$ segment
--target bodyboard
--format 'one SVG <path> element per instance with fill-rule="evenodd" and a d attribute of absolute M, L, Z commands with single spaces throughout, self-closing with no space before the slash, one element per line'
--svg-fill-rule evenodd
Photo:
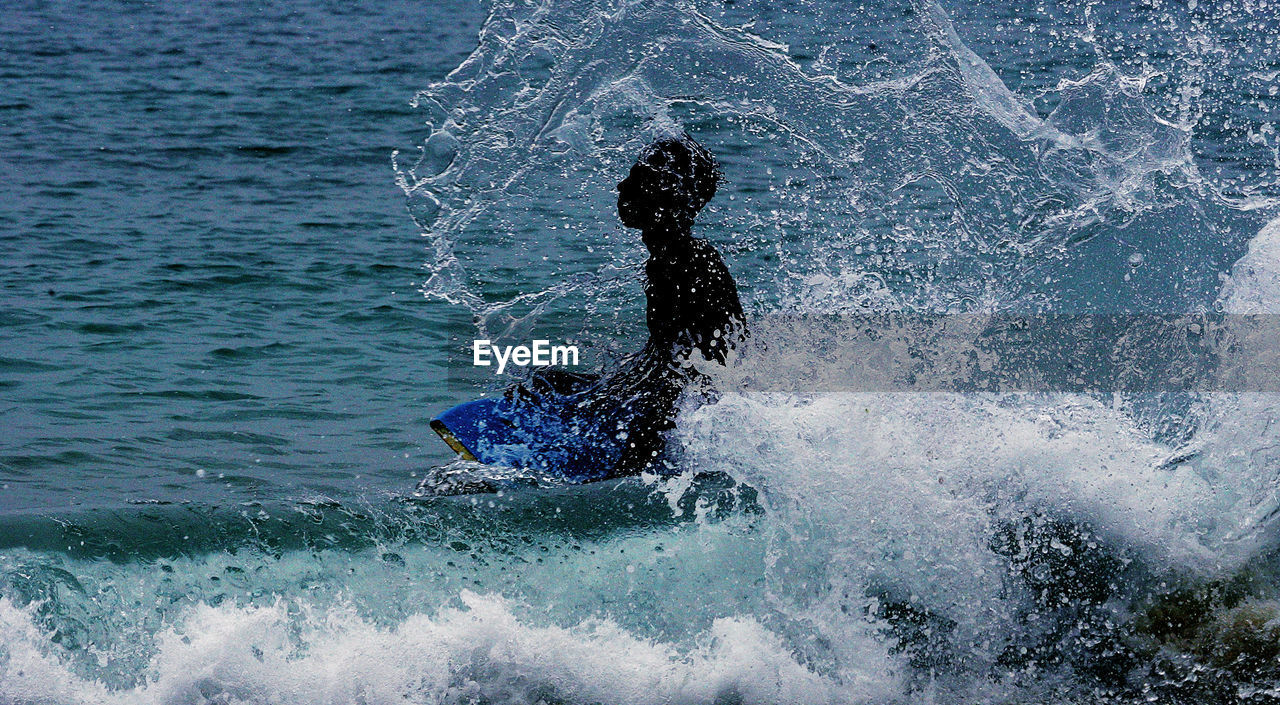
<path fill-rule="evenodd" d="M 512 388 L 501 396 L 464 402 L 431 419 L 430 426 L 460 457 L 489 465 L 526 470 L 540 478 L 555 482 L 580 483 L 609 478 L 622 456 L 622 443 L 615 434 L 604 433 L 586 411 L 595 376 L 563 373 L 536 378 L 528 384 Z"/>

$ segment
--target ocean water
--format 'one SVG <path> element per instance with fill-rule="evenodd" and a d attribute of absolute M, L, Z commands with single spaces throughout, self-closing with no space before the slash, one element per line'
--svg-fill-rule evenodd
<path fill-rule="evenodd" d="M 842 322 L 887 312 L 926 316 L 1280 313 L 1280 6 L 1268 0 L 1102 3 L 769 0 L 203 3 L 18 0 L 0 9 L 0 548 L 0 703 L 915 703 L 1274 702 L 1279 684 L 1280 399 L 1271 388 L 902 392 L 841 365 Z M 468 364 L 471 339 L 575 341 L 588 367 L 607 367 L 643 339 L 642 244 L 616 222 L 614 187 L 647 139 L 686 129 L 718 155 L 727 177 L 697 230 L 724 252 L 752 321 L 753 339 L 727 370 L 706 370 L 721 390 L 716 402 L 682 410 L 671 444 L 679 475 L 448 498 L 415 489 L 452 455 L 426 425 L 434 413 L 513 382 Z M 1183 364 L 1183 349 L 1136 334 L 1114 344 L 1170 369 Z M 1231 350 L 1274 351 L 1265 326 Z"/>

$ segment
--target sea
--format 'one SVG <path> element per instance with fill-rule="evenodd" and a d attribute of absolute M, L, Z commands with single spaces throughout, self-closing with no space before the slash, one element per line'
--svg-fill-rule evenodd
<path fill-rule="evenodd" d="M 1272 315 L 1280 312 L 1280 7 L 1272 0 L 6 0 L 0 8 L 0 704 L 231 704 L 1280 703 L 1280 386 L 1248 366 L 1280 348 Z M 473 366 L 472 340 L 578 345 L 582 371 L 605 372 L 644 343 L 643 244 L 616 220 L 616 186 L 647 142 L 684 132 L 716 154 L 725 176 L 694 230 L 722 253 L 739 287 L 752 336 L 724 367 L 702 366 L 716 393 L 684 400 L 668 442 L 668 472 L 597 483 L 496 482 L 471 495 L 441 491 L 441 476 L 509 476 L 456 458 L 428 424 L 449 406 L 502 391 L 531 370 Z M 1026 345 L 1092 344 L 1090 359 L 983 347 L 986 328 L 1043 325 L 1056 331 Z M 1038 376 L 974 380 L 1015 356 Z M 1235 336 L 1199 356 L 1206 326 Z M 903 342 L 880 358 L 849 340 Z M 944 360 L 973 360 L 958 378 Z M 1124 379 L 1132 364 L 1159 372 Z M 1244 377 L 1220 370 L 1244 359 Z"/>

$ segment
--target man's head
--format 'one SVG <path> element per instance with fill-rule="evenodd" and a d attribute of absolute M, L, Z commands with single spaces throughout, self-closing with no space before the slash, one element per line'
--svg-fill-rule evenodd
<path fill-rule="evenodd" d="M 680 231 L 687 230 L 702 207 L 711 199 L 722 176 L 718 163 L 708 151 L 686 134 L 679 137 L 659 139 L 644 149 L 626 179 L 618 184 L 618 213 L 623 226 L 645 230 Z"/>

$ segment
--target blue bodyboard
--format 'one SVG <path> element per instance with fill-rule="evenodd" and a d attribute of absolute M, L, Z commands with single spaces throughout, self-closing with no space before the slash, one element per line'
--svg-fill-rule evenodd
<path fill-rule="evenodd" d="M 584 375 L 564 375 L 551 382 L 539 380 L 527 387 L 517 387 L 500 397 L 475 400 L 455 406 L 431 420 L 430 425 L 452 449 L 464 459 L 527 471 L 546 480 L 575 483 L 611 478 L 622 456 L 622 441 L 614 434 L 604 433 L 585 411 L 585 402 L 595 378 Z"/>

